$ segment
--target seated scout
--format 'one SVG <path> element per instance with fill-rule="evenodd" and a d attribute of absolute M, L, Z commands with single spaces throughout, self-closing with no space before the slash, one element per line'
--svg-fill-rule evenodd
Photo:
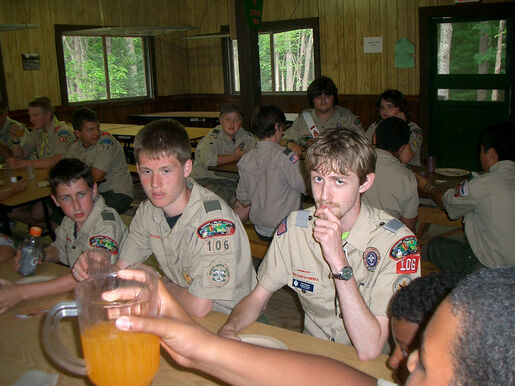
<path fill-rule="evenodd" d="M 132 178 L 128 169 L 124 152 L 118 141 L 107 132 L 101 131 L 98 116 L 94 111 L 88 108 L 80 108 L 73 113 L 72 124 L 78 140 L 71 145 L 66 156 L 80 159 L 91 167 L 93 177 L 98 186 L 98 193 L 103 196 L 107 206 L 117 210 L 120 214 L 125 212 L 131 205 L 133 198 L 133 185 Z"/>
<path fill-rule="evenodd" d="M 470 272 L 481 266 L 491 267 L 515 265 L 515 195 L 515 124 L 506 122 L 489 126 L 480 134 L 480 158 L 485 174 L 475 176 L 469 181 L 464 181 L 456 188 L 441 192 L 424 177 L 417 175 L 419 189 L 428 193 L 433 201 L 446 210 L 450 219 L 457 219 L 464 216 L 466 243 L 446 238 L 435 238 L 428 244 L 428 259 L 443 270 Z"/>
<path fill-rule="evenodd" d="M 302 175 L 300 166 L 301 162 L 297 154 L 279 145 L 285 128 L 286 120 L 284 113 L 275 105 L 260 107 L 253 119 L 253 131 L 260 139 L 255 148 L 244 154 L 238 163 L 238 169 L 240 178 L 236 192 L 237 203 L 234 208 L 239 215 L 242 222 L 246 222 L 249 216 L 259 237 L 270 242 L 277 226 L 291 211 L 300 209 L 301 195 L 306 193 L 305 181 Z"/>
<path fill-rule="evenodd" d="M 384 210 L 402 222 L 415 233 L 418 212 L 419 200 L 417 188 L 417 183 L 414 173 L 403 165 L 409 162 L 413 156 L 409 143 L 410 133 L 408 125 L 400 118 L 392 117 L 381 121 L 373 138 L 373 142 L 376 146 L 377 161 L 374 184 L 363 196 L 363 201 L 370 205 Z"/>
<path fill-rule="evenodd" d="M 143 188 L 149 200 L 140 205 L 131 223 L 129 235 L 121 251 L 117 264 L 121 269 L 135 262 L 143 262 L 153 253 L 166 277 L 166 284 L 169 291 L 190 314 L 199 317 L 207 315 L 212 310 L 229 313 L 239 300 L 250 293 L 256 282 L 247 235 L 238 217 L 226 203 L 213 193 L 199 185 L 189 177 L 192 167 L 190 142 L 184 127 L 176 120 L 164 119 L 150 122 L 136 136 L 134 146 L 137 168 Z M 87 264 L 83 254 L 74 268 L 74 276 L 79 280 L 86 278 Z"/>
<path fill-rule="evenodd" d="M 451 272 L 437 272 L 416 279 L 408 285 L 400 289 L 393 296 L 389 307 L 391 331 L 395 347 L 388 360 L 388 365 L 395 370 L 395 378 L 399 383 L 404 384 L 409 373 L 407 366 L 407 361 L 409 354 L 420 347 L 421 340 L 423 331 L 438 305 L 456 285 L 463 276 L 461 273 Z"/>
<path fill-rule="evenodd" d="M 360 196 L 373 185 L 376 156 L 371 143 L 359 132 L 346 129 L 332 129 L 324 132 L 309 146 L 304 163 L 310 175 L 312 191 L 316 206 L 305 210 L 293 212 L 279 225 L 270 247 L 259 268 L 258 283 L 255 289 L 236 306 L 225 325 L 219 331 L 219 335 L 236 338 L 239 331 L 257 319 L 273 293 L 286 284 L 298 294 L 305 314 L 304 323 L 305 332 L 316 337 L 355 346 L 359 359 L 366 360 L 375 358 L 382 350 L 388 337 L 388 325 L 387 306 L 394 292 L 420 275 L 419 261 L 420 257 L 417 239 L 402 223 L 385 212 L 361 203 Z"/>
<path fill-rule="evenodd" d="M 8 107 L 4 102 L 0 101 L 0 162 L 5 162 L 8 158 L 12 157 L 12 148 L 13 142 L 25 142 L 27 138 L 28 132 L 23 124 L 13 119 L 8 116 Z"/>
<path fill-rule="evenodd" d="M 337 105 L 338 101 L 338 90 L 334 82 L 329 78 L 325 76 L 321 76 L 313 81 L 309 86 L 307 90 L 307 94 L 311 108 L 303 111 L 293 123 L 291 127 L 286 131 L 280 144 L 295 152 L 300 156 L 302 152 L 312 139 L 315 138 L 326 129 L 333 128 L 343 129 L 343 128 L 355 130 L 364 133 L 359 118 L 349 110 Z"/>
<path fill-rule="evenodd" d="M 113 264 L 116 260 L 119 250 L 129 232 L 116 211 L 106 206 L 102 197 L 96 195 L 97 189 L 92 177 L 90 168 L 80 160 L 76 159 L 63 158 L 52 169 L 49 174 L 49 178 L 52 195 L 51 196 L 57 206 L 61 208 L 65 215 L 61 224 L 56 230 L 56 239 L 51 245 L 44 249 L 44 258 L 48 261 L 59 262 L 72 267 L 81 253 L 86 250 L 93 248 L 104 248 L 111 254 Z M 13 306 L 21 300 L 71 291 L 77 284 L 71 273 L 52 280 L 36 283 L 15 285 L 5 280 L 0 280 L 0 314 Z M 17 259 L 21 258 L 19 250 Z"/>
<path fill-rule="evenodd" d="M 222 165 L 238 161 L 245 152 L 251 150 L 256 145 L 256 140 L 253 135 L 241 127 L 243 120 L 243 112 L 238 106 L 231 104 L 226 104 L 221 110 L 219 119 L 221 123 L 208 133 L 205 137 L 200 140 L 195 152 L 195 159 L 191 176 L 196 182 L 217 194 L 232 207 L 236 201 L 235 194 L 237 182 L 236 178 L 226 178 L 216 175 L 215 172 L 207 170 L 209 166 Z"/>
<path fill-rule="evenodd" d="M 471 275 L 459 283 L 437 308 L 421 338 L 421 348 L 411 353 L 407 365 L 411 374 L 405 385 L 418 386 L 478 385 L 515 385 L 513 346 L 515 335 L 512 325 L 515 302 L 514 267 L 486 269 Z M 162 305 L 160 317 L 152 319 L 133 316 L 122 316 L 116 320 L 116 326 L 123 331 L 151 333 L 160 336 L 163 347 L 179 365 L 198 370 L 218 378 L 228 384 L 250 384 L 292 386 L 309 384 L 324 385 L 394 385 L 387 381 L 374 378 L 342 362 L 320 356 L 288 350 L 272 349 L 216 336 L 194 322 L 160 283 L 159 296 Z M 120 272 L 130 278 L 138 274 L 134 269 Z M 105 295 L 105 299 L 116 300 L 121 294 L 111 293 Z"/>

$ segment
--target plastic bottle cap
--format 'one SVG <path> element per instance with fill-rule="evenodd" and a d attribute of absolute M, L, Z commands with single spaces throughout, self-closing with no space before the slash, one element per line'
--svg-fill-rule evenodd
<path fill-rule="evenodd" d="M 41 236 L 42 232 L 42 229 L 40 227 L 34 226 L 30 228 L 29 233 L 31 236 L 35 236 L 37 237 Z"/>

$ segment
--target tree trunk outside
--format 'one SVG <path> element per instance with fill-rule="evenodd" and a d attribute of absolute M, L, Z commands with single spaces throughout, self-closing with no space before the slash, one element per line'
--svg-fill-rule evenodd
<path fill-rule="evenodd" d="M 497 42 L 496 57 L 494 72 L 494 74 L 499 74 L 500 72 L 502 61 L 503 36 L 503 33 L 505 29 L 506 24 L 506 20 L 499 20 L 499 26 Z M 494 101 L 498 101 L 499 99 L 498 90 L 493 90 L 491 100 Z"/>
<path fill-rule="evenodd" d="M 481 56 L 485 55 L 489 47 L 489 41 L 490 41 L 487 28 L 489 22 L 479 22 L 480 27 L 479 54 Z M 483 61 L 478 64 L 478 74 L 488 74 L 489 65 L 488 61 Z M 481 89 L 477 91 L 477 96 L 476 101 L 485 101 L 487 96 L 487 90 Z"/>
<path fill-rule="evenodd" d="M 438 74 L 449 74 L 450 64 L 450 55 L 452 36 L 452 23 L 440 23 L 440 41 L 437 60 L 438 60 Z M 438 99 L 447 100 L 449 99 L 449 92 L 448 88 L 443 90 L 438 90 Z"/>

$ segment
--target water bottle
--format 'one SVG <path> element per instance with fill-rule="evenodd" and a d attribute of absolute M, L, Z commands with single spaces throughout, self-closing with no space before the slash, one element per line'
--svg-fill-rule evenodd
<path fill-rule="evenodd" d="M 41 238 L 42 228 L 34 226 L 30 228 L 29 234 L 23 241 L 21 251 L 21 255 L 19 272 L 24 276 L 28 276 L 33 275 L 39 263 L 42 250 L 42 243 Z"/>

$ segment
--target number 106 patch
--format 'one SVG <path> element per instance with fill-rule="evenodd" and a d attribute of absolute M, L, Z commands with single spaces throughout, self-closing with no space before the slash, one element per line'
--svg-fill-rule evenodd
<path fill-rule="evenodd" d="M 213 254 L 228 253 L 232 251 L 231 240 L 230 238 L 212 238 L 204 241 L 204 251 L 207 253 Z"/>

